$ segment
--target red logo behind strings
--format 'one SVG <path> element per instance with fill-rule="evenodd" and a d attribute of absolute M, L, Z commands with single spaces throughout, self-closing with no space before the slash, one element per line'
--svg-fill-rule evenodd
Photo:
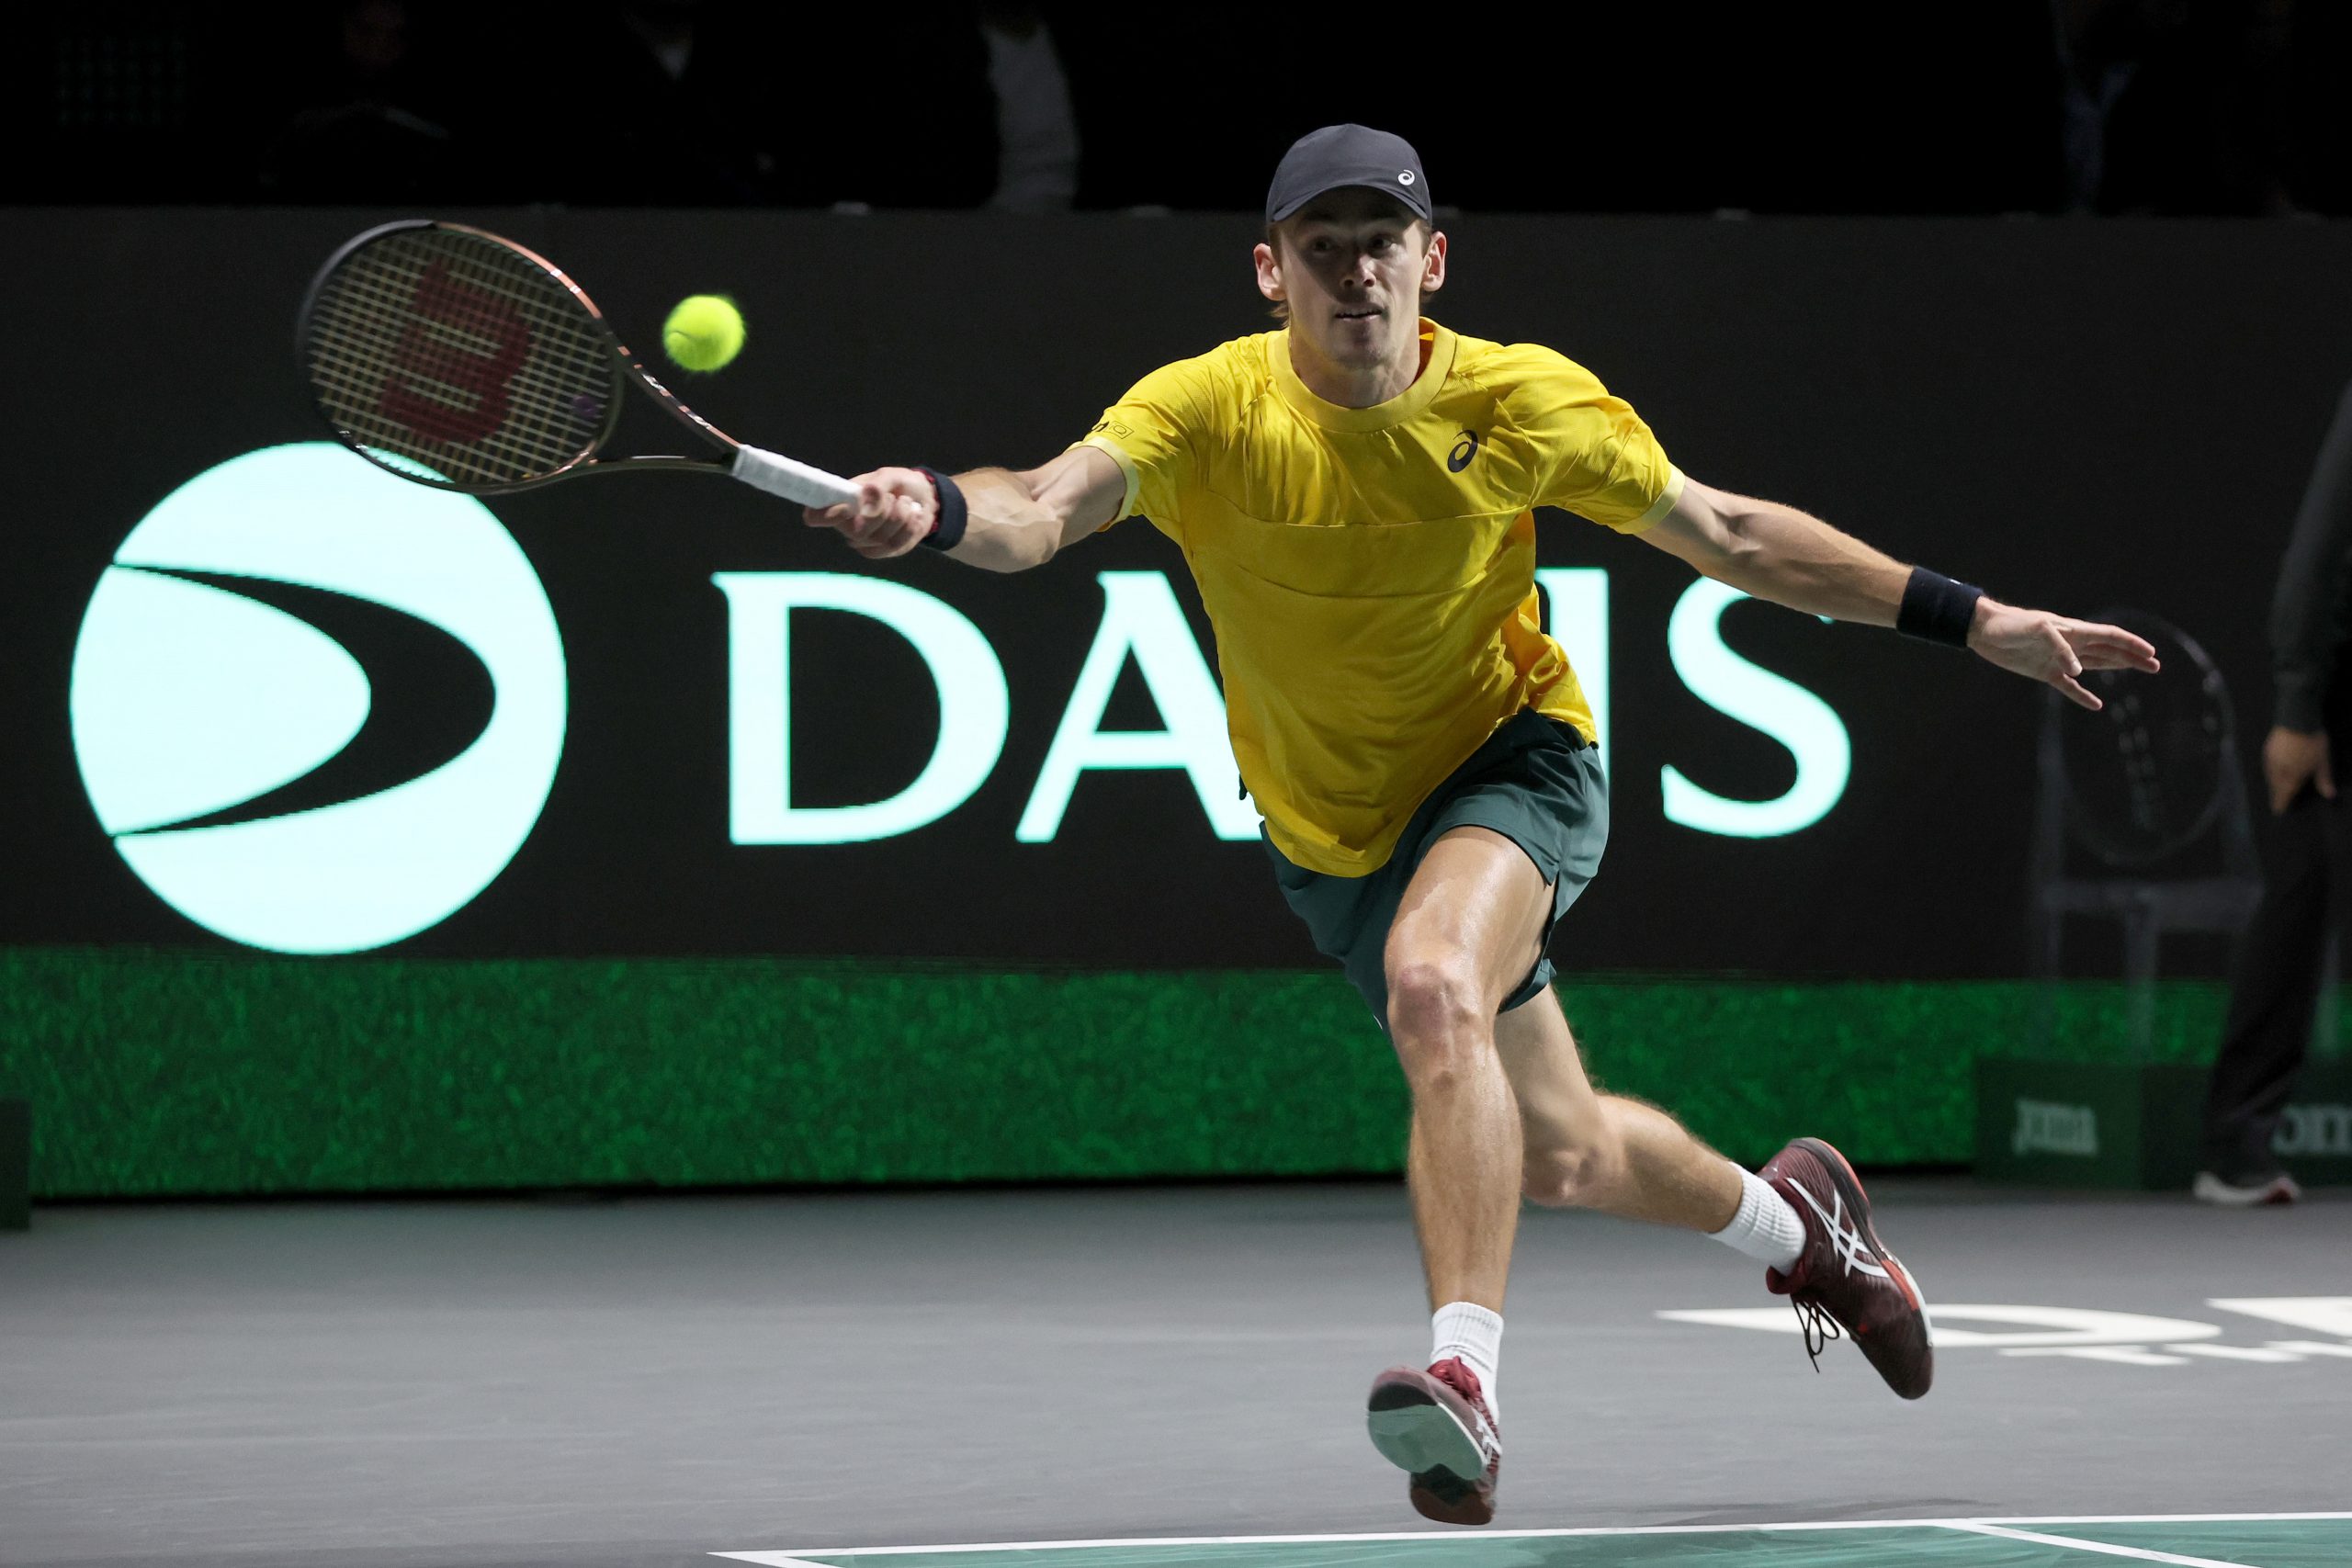
<path fill-rule="evenodd" d="M 520 314 L 505 300 L 452 277 L 445 262 L 435 260 L 423 271 L 410 303 L 412 315 L 379 406 L 382 413 L 426 439 L 447 443 L 475 442 L 489 436 L 503 423 L 509 406 L 511 383 L 527 355 L 531 335 Z M 470 399 L 473 406 L 467 408 L 424 395 L 420 384 L 430 382 Z M 427 321 L 476 340 L 486 340 L 495 345 L 486 354 L 428 329 Z"/>

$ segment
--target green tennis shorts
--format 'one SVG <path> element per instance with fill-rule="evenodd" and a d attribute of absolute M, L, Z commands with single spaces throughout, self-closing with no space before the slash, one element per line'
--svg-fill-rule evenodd
<path fill-rule="evenodd" d="M 1347 976 L 1386 1029 L 1385 942 L 1407 886 L 1430 846 L 1453 829 L 1478 826 L 1502 835 L 1521 848 L 1553 888 L 1553 905 L 1541 946 L 1547 950 L 1554 924 L 1596 874 L 1607 837 L 1609 803 L 1595 749 L 1567 724 L 1529 709 L 1507 721 L 1422 802 L 1384 866 L 1363 877 L 1344 877 L 1302 869 L 1267 842 L 1278 882 L 1291 908 L 1306 922 L 1318 951 L 1340 961 Z M 1530 974 L 1501 1005 L 1505 1012 L 1535 998 L 1555 977 L 1548 953 L 1541 952 Z"/>

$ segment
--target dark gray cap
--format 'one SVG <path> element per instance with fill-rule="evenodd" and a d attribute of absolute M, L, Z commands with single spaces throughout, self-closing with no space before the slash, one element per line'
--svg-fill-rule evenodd
<path fill-rule="evenodd" d="M 1317 130 L 1295 141 L 1279 163 L 1269 190 L 1265 215 L 1268 222 L 1280 221 L 1322 193 L 1343 187 L 1361 187 L 1380 191 L 1398 200 L 1424 220 L 1434 220 L 1426 179 L 1418 153 L 1402 137 L 1354 124 L 1342 124 Z"/>

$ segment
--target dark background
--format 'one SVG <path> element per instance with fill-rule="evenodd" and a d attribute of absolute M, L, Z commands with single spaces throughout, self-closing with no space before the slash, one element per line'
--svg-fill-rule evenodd
<path fill-rule="evenodd" d="M 1467 333 L 1550 343 L 1593 367 L 1645 413 L 1682 467 L 1707 481 L 1804 504 L 1883 546 L 2024 601 L 2084 614 L 2118 602 L 2161 611 L 2205 639 L 2236 688 L 2248 737 L 2267 720 L 2262 624 L 2277 559 L 2318 437 L 2352 364 L 2352 317 L 2342 306 L 2352 234 L 2335 225 L 2123 221 L 1574 220 L 1522 216 L 1456 222 L 1452 281 L 1432 312 Z M 419 954 L 841 953 L 1115 968 L 1316 964 L 1252 845 L 1215 841 L 1181 773 L 1086 774 L 1056 843 L 1020 846 L 1012 832 L 1100 615 L 1099 570 L 1159 569 L 1193 602 L 1173 547 L 1133 521 L 1030 575 L 997 579 L 927 555 L 874 569 L 950 600 L 989 635 L 1013 686 L 1012 733 L 992 780 L 957 813 L 905 839 L 840 848 L 734 848 L 727 840 L 724 570 L 869 569 L 774 501 L 718 479 L 650 475 L 589 479 L 493 502 L 543 577 L 564 634 L 572 681 L 568 749 L 544 817 L 511 868 L 473 905 L 398 949 Z M 1687 694 L 1665 660 L 1665 618 L 1690 575 L 1677 561 L 1572 518 L 1542 516 L 1544 564 L 1607 566 L 1612 579 L 1615 834 L 1604 874 L 1566 924 L 1556 954 L 1576 968 L 1736 970 L 1776 976 L 2019 974 L 2037 691 L 1964 656 L 1749 604 L 1725 617 L 1734 647 L 1825 696 L 1853 738 L 1853 780 L 1829 817 L 1791 839 L 1737 841 L 1667 824 L 1657 781 L 1668 761 L 1718 793 L 1760 799 L 1787 787 L 1787 753 Z M 638 341 L 685 291 L 730 289 L 752 323 L 743 359 L 686 392 L 722 428 L 846 472 L 888 460 L 1033 463 L 1059 449 L 1142 371 L 1266 323 L 1247 271 L 1255 224 L 1244 216 L 1018 218 L 458 210 L 558 258 Z M 67 673 L 81 611 L 123 534 L 175 485 L 253 446 L 314 437 L 288 343 L 294 305 L 317 263 L 380 211 L 19 212 L 6 281 L 42 394 L 15 400 L 4 454 L 12 479 L 1 682 L 0 942 L 220 944 L 143 892 L 95 825 L 74 773 L 66 728 Z M 934 707 L 914 654 L 846 616 L 796 624 L 796 741 L 806 799 L 874 798 L 903 785 L 928 750 Z M 1132 671 L 1110 722 L 1153 724 Z M 636 433 L 674 450 L 659 419 Z"/>
<path fill-rule="evenodd" d="M 1001 197 L 999 104 L 982 28 L 1053 40 L 1077 142 L 1076 185 L 1057 204 L 1236 210 L 1255 205 L 1280 150 L 1316 125 L 1353 118 L 1404 132 L 1421 149 L 1438 201 L 1469 210 L 1591 212 L 2342 214 L 2352 210 L 2352 10 L 2335 0 L 1816 0 L 1795 6 L 1567 3 L 1510 7 L 1116 6 L 1009 3 L 823 6 L 655 0 L 371 0 L 258 8 L 199 0 L 86 0 L 20 8 L 0 63 L 0 124 L 11 133 L 0 198 L 28 202 L 452 202 L 964 208 Z M 674 75 L 656 62 L 663 44 L 679 50 Z"/>

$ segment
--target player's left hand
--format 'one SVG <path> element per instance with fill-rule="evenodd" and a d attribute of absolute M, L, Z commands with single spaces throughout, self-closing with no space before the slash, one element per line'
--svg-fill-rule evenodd
<path fill-rule="evenodd" d="M 1979 601 L 1968 639 L 1969 647 L 1996 666 L 2053 686 L 2079 705 L 2095 712 L 2103 706 L 2101 700 L 2080 683 L 2078 677 L 2086 670 L 2132 669 L 2153 674 L 2161 667 L 2151 644 L 2120 626 L 2075 620 L 2043 611 L 2025 609 L 1998 603 L 1988 596 Z"/>

